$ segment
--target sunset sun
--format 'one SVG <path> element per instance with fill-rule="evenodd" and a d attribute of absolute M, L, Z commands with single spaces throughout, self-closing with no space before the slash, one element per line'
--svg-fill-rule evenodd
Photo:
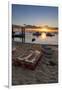
<path fill-rule="evenodd" d="M 48 32 L 48 28 L 44 27 L 42 29 L 43 32 Z"/>

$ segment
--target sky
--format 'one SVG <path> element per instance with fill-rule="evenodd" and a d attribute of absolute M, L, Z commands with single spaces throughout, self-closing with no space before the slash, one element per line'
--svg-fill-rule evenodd
<path fill-rule="evenodd" d="M 12 24 L 19 25 L 27 24 L 28 25 L 33 25 L 42 26 L 47 25 L 53 27 L 58 27 L 58 7 L 42 6 L 39 6 L 25 5 L 12 4 Z"/>

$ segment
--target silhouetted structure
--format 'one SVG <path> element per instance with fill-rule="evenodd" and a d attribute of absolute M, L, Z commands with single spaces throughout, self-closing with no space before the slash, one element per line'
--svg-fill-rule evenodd
<path fill-rule="evenodd" d="M 21 27 L 22 33 L 22 43 L 26 42 L 25 41 L 25 27 Z"/>
<path fill-rule="evenodd" d="M 23 27 L 16 25 L 12 25 L 12 39 L 14 40 L 15 37 L 22 38 L 22 43 L 25 43 L 25 27 Z M 19 30 L 20 28 L 21 32 L 22 33 L 17 34 L 16 35 L 14 29 L 18 29 Z"/>

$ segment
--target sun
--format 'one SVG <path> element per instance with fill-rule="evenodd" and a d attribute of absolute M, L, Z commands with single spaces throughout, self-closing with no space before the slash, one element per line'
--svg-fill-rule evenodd
<path fill-rule="evenodd" d="M 48 32 L 48 29 L 45 27 L 43 27 L 42 30 L 44 32 Z"/>

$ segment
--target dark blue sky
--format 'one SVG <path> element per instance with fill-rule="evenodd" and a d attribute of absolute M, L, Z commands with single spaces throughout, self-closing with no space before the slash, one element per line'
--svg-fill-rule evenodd
<path fill-rule="evenodd" d="M 50 7 L 46 6 L 39 6 L 25 5 L 21 5 L 13 4 L 12 7 L 12 24 L 21 25 L 25 24 L 34 25 L 41 25 L 39 26 L 46 25 L 56 27 L 58 27 L 58 8 L 56 7 L 52 7 L 48 6 Z"/>

